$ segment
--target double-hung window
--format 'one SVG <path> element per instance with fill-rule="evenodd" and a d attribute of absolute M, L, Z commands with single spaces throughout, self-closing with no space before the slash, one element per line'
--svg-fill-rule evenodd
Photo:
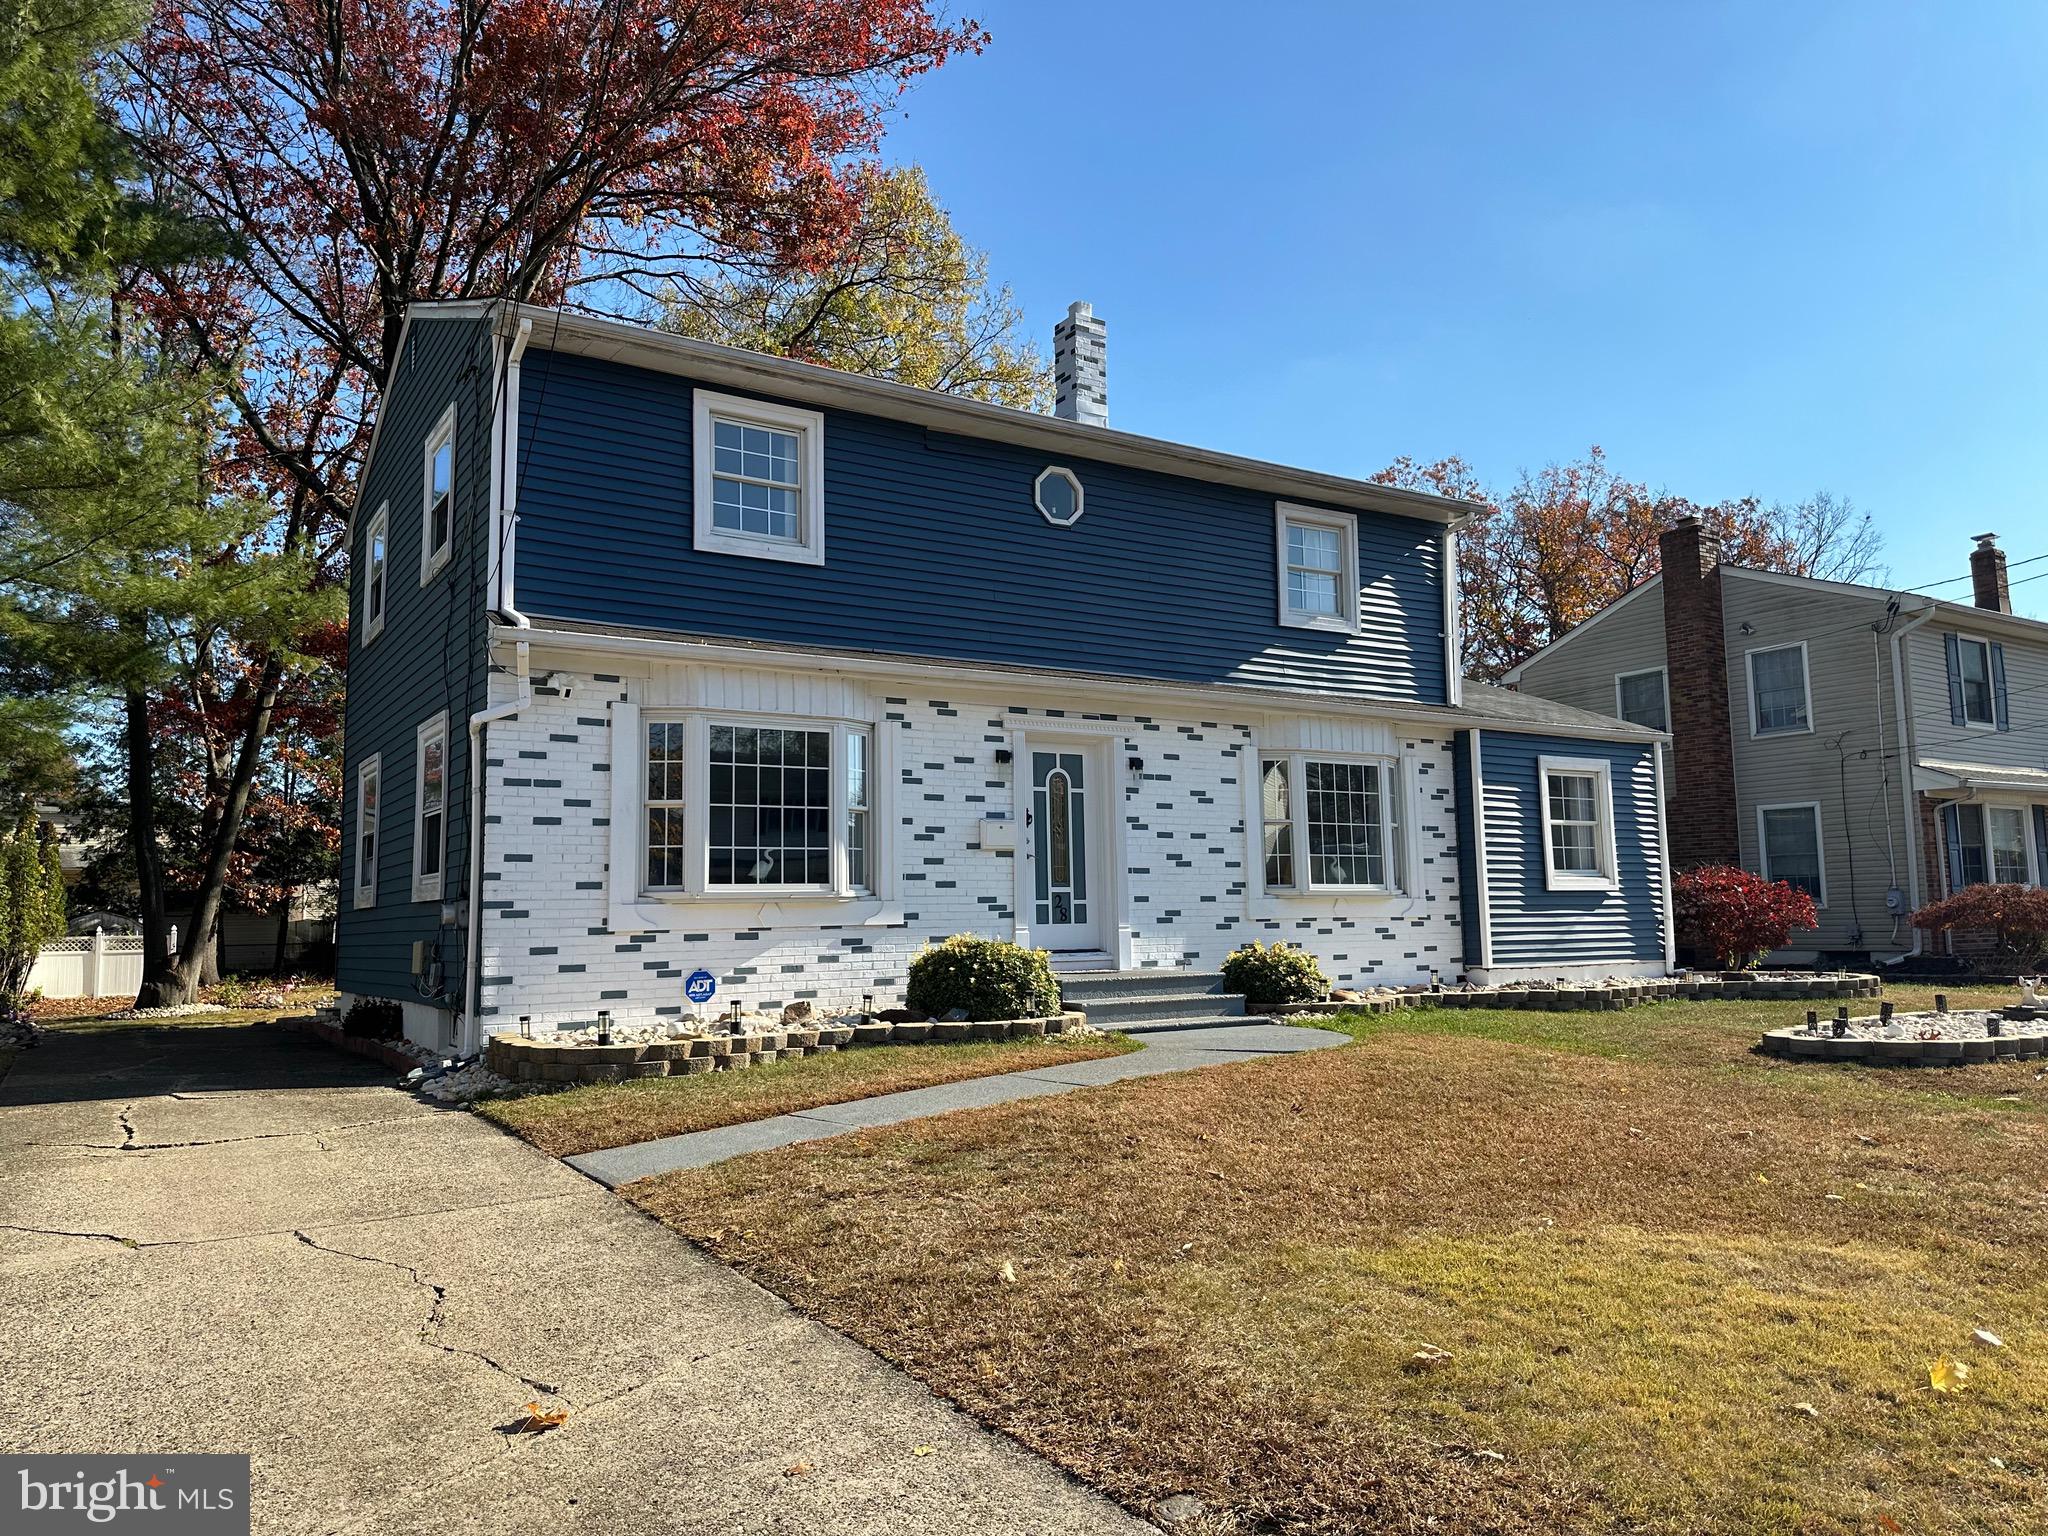
<path fill-rule="evenodd" d="M 379 810 L 381 779 L 381 756 L 373 755 L 358 765 L 355 825 L 354 905 L 358 909 L 373 907 L 376 903 L 379 847 Z"/>
<path fill-rule="evenodd" d="M 1964 723 L 1991 727 L 1996 724 L 1996 716 L 1990 646 L 1988 642 L 1958 636 L 1955 649 Z"/>
<path fill-rule="evenodd" d="M 644 890 L 661 895 L 773 893 L 851 895 L 871 890 L 874 869 L 871 737 L 866 727 L 841 723 L 691 716 L 647 719 L 642 726 L 645 778 Z"/>
<path fill-rule="evenodd" d="M 1358 630 L 1359 568 L 1356 519 L 1352 515 L 1281 503 L 1276 510 L 1279 613 L 1283 625 L 1354 633 Z"/>
<path fill-rule="evenodd" d="M 1622 719 L 1634 724 L 1661 731 L 1669 729 L 1668 689 L 1666 669 L 1658 668 L 1621 674 L 1616 676 L 1616 713 Z"/>
<path fill-rule="evenodd" d="M 389 510 L 386 504 L 380 506 L 367 527 L 364 544 L 363 623 L 362 643 L 366 645 L 380 634 L 384 626 L 388 589 L 387 582 Z"/>
<path fill-rule="evenodd" d="M 416 735 L 416 779 L 412 895 L 414 901 L 436 901 L 442 897 L 447 831 L 447 716 L 445 712 L 419 726 Z"/>
<path fill-rule="evenodd" d="M 1962 803 L 1950 807 L 1951 881 L 1954 890 L 1981 883 L 2027 884 L 2033 875 L 2028 849 L 2030 810 L 2023 806 Z"/>
<path fill-rule="evenodd" d="M 424 585 L 447 564 L 451 555 L 455 513 L 453 472 L 456 425 L 456 409 L 451 405 L 426 441 L 424 451 L 420 582 Z"/>
<path fill-rule="evenodd" d="M 1617 887 L 1615 840 L 1610 765 L 1598 759 L 1539 759 L 1541 827 L 1547 888 L 1554 890 L 1610 890 Z"/>
<path fill-rule="evenodd" d="M 818 412 L 697 389 L 694 393 L 694 547 L 701 551 L 810 564 L 824 563 L 824 417 Z"/>
<path fill-rule="evenodd" d="M 1759 806 L 1759 841 L 1764 879 L 1788 883 L 1808 893 L 1819 907 L 1827 905 L 1823 854 L 1820 805 L 1814 802 Z"/>
<path fill-rule="evenodd" d="M 1751 651 L 1748 656 L 1752 702 L 1751 725 L 1753 736 L 1810 731 L 1812 727 L 1806 648 L 1803 642 L 1795 644 Z"/>
<path fill-rule="evenodd" d="M 1324 757 L 1295 753 L 1264 756 L 1260 765 L 1264 888 L 1268 891 L 1392 892 L 1402 887 L 1399 772 L 1392 759 Z"/>

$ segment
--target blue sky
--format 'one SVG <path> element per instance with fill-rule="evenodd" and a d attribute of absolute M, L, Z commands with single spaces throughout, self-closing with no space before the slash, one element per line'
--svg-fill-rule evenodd
<path fill-rule="evenodd" d="M 1108 323 L 1111 423 L 1128 429 L 1342 473 L 1370 473 L 1398 455 L 1464 454 L 1491 483 L 1602 444 L 1618 472 L 1703 501 L 1748 493 L 1791 501 L 1824 486 L 1876 515 L 1894 582 L 1913 585 L 1966 572 L 1969 534 L 1996 529 L 2015 562 L 2048 548 L 2048 7 L 2035 3 L 1910 6 L 1889 3 L 1442 5 L 980 0 L 993 46 L 918 83 L 889 135 L 889 158 L 922 162 L 965 237 L 988 250 L 1043 340 L 1070 299 L 1087 298 Z M 2048 618 L 2048 579 L 2015 588 L 2015 607 Z"/>

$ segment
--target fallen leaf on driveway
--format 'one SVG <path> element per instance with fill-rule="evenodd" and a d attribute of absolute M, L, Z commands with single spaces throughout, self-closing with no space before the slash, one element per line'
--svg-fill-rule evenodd
<path fill-rule="evenodd" d="M 784 1474 L 785 1478 L 795 1478 L 806 1474 L 814 1470 L 811 1463 L 799 1461 L 786 1469 Z"/>
<path fill-rule="evenodd" d="M 510 1427 L 511 1432 L 538 1434 L 560 1426 L 566 1422 L 569 1416 L 568 1409 L 545 1410 L 538 1401 L 527 1403 L 521 1411 L 521 1416 Z"/>
<path fill-rule="evenodd" d="M 929 1445 L 920 1445 L 913 1448 L 912 1453 L 914 1457 L 925 1457 L 935 1453 L 936 1447 Z"/>

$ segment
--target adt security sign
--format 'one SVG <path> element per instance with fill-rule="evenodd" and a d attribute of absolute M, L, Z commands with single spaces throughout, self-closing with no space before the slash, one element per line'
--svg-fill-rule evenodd
<path fill-rule="evenodd" d="M 707 970 L 701 968 L 692 972 L 687 978 L 684 985 L 685 996 L 693 1004 L 703 1004 L 709 1002 L 715 994 L 716 984 L 713 974 Z"/>

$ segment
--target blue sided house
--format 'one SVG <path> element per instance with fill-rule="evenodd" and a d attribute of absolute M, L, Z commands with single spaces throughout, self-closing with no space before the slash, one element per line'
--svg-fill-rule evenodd
<path fill-rule="evenodd" d="M 1103 325 L 1081 304 L 1056 328 L 1057 414 L 1001 408 L 583 316 L 505 304 L 420 303 L 409 312 L 363 478 L 354 536 L 339 984 L 345 997 L 400 999 L 412 1039 L 469 1051 L 490 1031 L 678 1017 L 694 972 L 715 979 L 714 1005 L 889 1006 L 922 944 L 966 930 L 1051 950 L 1062 972 L 1213 973 L 1229 950 L 1253 939 L 1305 946 L 1339 985 L 1663 974 L 1672 954 L 1660 732 L 1460 677 L 1454 529 L 1474 509 L 1456 501 L 1119 432 L 1107 426 Z"/>

